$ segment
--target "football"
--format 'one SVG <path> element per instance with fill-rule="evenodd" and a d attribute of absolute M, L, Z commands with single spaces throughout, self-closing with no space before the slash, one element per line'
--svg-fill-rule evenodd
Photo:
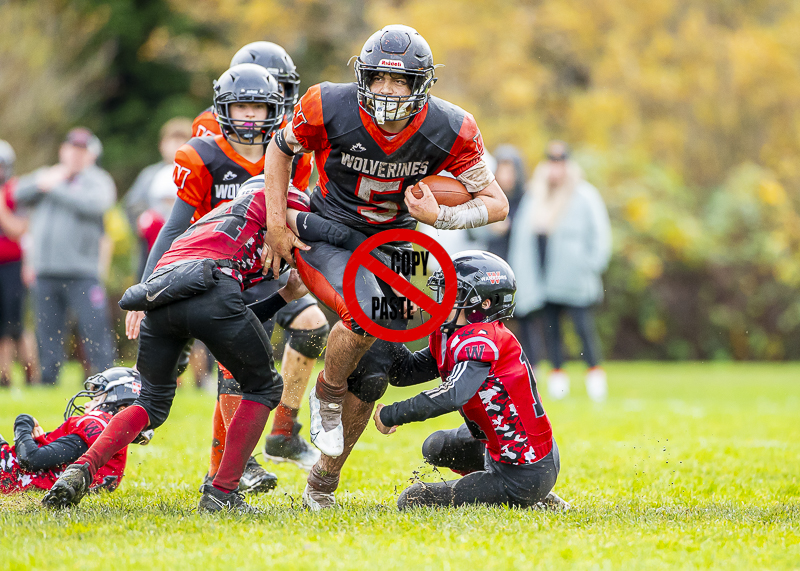
<path fill-rule="evenodd" d="M 460 205 L 465 203 L 472 199 L 473 197 L 462 183 L 454 178 L 437 175 L 432 175 L 424 178 L 422 181 L 429 186 L 438 204 L 451 207 Z M 412 188 L 413 195 L 418 198 L 422 197 L 423 193 L 418 184 Z"/>

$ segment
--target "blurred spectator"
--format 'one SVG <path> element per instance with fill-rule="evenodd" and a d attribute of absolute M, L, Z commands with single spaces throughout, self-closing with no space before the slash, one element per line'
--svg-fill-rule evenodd
<path fill-rule="evenodd" d="M 103 216 L 114 204 L 116 197 L 115 186 L 109 174 L 94 164 L 102 151 L 101 143 L 92 132 L 84 128 L 74 128 L 59 149 L 59 164 L 42 168 L 20 179 L 16 197 L 18 202 L 31 208 L 30 226 L 31 242 L 29 262 L 35 274 L 35 291 L 38 341 L 43 384 L 54 385 L 64 359 L 67 311 L 71 311 L 78 324 L 79 337 L 92 370 L 96 373 L 112 366 L 115 355 L 104 288 L 99 279 L 100 250 L 104 232 Z"/>
<path fill-rule="evenodd" d="M 487 250 L 507 260 L 510 236 L 510 229 L 515 215 L 524 194 L 526 177 L 525 167 L 521 156 L 517 148 L 511 145 L 502 145 L 496 149 L 494 155 L 497 165 L 494 172 L 498 183 L 507 196 L 509 204 L 509 212 L 506 220 L 490 224 L 473 230 L 479 235 L 483 236 L 485 241 Z"/>
<path fill-rule="evenodd" d="M 178 149 L 192 137 L 192 120 L 184 117 L 176 117 L 166 122 L 161 128 L 159 150 L 163 160 L 143 169 L 126 195 L 124 201 L 125 210 L 129 221 L 137 236 L 140 243 L 138 276 L 142 275 L 150 249 L 154 243 L 160 229 L 168 218 L 177 196 L 177 189 L 173 180 L 174 158 Z"/>
<path fill-rule="evenodd" d="M 25 370 L 27 383 L 32 383 L 37 377 L 38 364 L 31 350 L 31 338 L 25 339 L 23 335 L 23 309 L 25 294 L 25 288 L 22 278 L 22 251 L 19 240 L 27 228 L 27 220 L 16 213 L 14 194 L 17 180 L 13 176 L 13 170 L 16 157 L 12 147 L 5 141 L 0 140 L 0 387 L 9 387 L 11 383 L 11 372 L 16 352 Z"/>
<path fill-rule="evenodd" d="M 601 274 L 607 267 L 611 251 L 611 237 L 608 213 L 598 190 L 584 179 L 580 167 L 569 158 L 569 147 L 562 141 L 552 141 L 547 148 L 547 160 L 537 165 L 528 191 L 520 203 L 511 232 L 509 259 L 521 287 L 517 291 L 517 314 L 524 317 L 526 323 L 531 323 L 531 317 L 543 321 L 545 344 L 553 369 L 548 380 L 548 388 L 552 398 L 564 398 L 569 392 L 569 380 L 562 368 L 564 360 L 561 337 L 560 318 L 562 313 L 569 313 L 583 346 L 583 358 L 590 367 L 586 379 L 587 393 L 592 400 L 603 401 L 607 392 L 605 372 L 599 367 L 601 354 L 591 308 L 603 299 Z"/>

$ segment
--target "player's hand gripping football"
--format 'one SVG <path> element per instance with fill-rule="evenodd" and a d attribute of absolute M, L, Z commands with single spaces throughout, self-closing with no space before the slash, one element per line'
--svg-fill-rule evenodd
<path fill-rule="evenodd" d="M 420 181 L 419 186 L 423 193 L 422 198 L 416 198 L 412 191 L 412 187 L 408 187 L 405 192 L 405 202 L 412 217 L 419 221 L 427 224 L 433 226 L 437 219 L 439 214 L 439 205 L 430 188 L 426 183 Z"/>
<path fill-rule="evenodd" d="M 397 428 L 396 426 L 388 427 L 383 424 L 380 418 L 380 412 L 384 405 L 379 403 L 376 407 L 373 418 L 377 429 L 384 435 L 389 435 L 395 432 Z"/>
<path fill-rule="evenodd" d="M 296 299 L 298 299 L 309 293 L 309 291 L 300 277 L 299 273 L 296 269 L 292 269 L 290 272 L 287 284 L 281 288 L 278 292 L 284 300 L 288 303 Z"/>
<path fill-rule="evenodd" d="M 266 247 L 262 249 L 262 256 L 261 260 L 266 272 L 271 266 L 274 276 L 278 276 L 280 272 L 281 260 L 285 260 L 292 268 L 296 267 L 293 257 L 292 248 L 298 248 L 305 251 L 311 248 L 300 241 L 298 237 L 288 228 L 284 225 L 279 227 L 268 228 L 264 239 Z"/>

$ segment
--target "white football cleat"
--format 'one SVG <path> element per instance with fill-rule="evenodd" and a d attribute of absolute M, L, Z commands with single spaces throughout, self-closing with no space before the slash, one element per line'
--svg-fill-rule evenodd
<path fill-rule="evenodd" d="M 321 400 L 316 396 L 316 392 L 313 388 L 309 396 L 310 414 L 310 440 L 325 455 L 331 457 L 338 457 L 344 452 L 344 446 L 343 427 L 341 419 L 342 408 L 341 404 Z"/>
<path fill-rule="evenodd" d="M 312 488 L 307 483 L 302 495 L 302 503 L 305 508 L 315 512 L 337 507 L 334 493 L 327 493 L 316 490 Z"/>
<path fill-rule="evenodd" d="M 560 400 L 568 396 L 570 391 L 570 383 L 569 378 L 565 372 L 559 369 L 554 369 L 548 377 L 547 381 L 548 391 L 551 398 L 555 400 Z"/>
<path fill-rule="evenodd" d="M 606 400 L 608 391 L 606 373 L 601 367 L 594 367 L 588 370 L 585 381 L 587 393 L 590 399 L 595 402 L 603 402 Z"/>

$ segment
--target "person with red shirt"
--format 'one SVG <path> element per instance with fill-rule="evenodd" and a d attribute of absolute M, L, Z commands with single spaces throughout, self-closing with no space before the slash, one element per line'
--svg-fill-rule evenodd
<path fill-rule="evenodd" d="M 296 264 L 310 291 L 342 318 L 332 329 L 326 351 L 325 366 L 310 397 L 312 441 L 324 454 L 312 470 L 303 496 L 304 504 L 315 510 L 333 507 L 342 466 L 369 420 L 374 402 L 383 392 L 367 386 L 355 392 L 348 379 L 358 366 L 373 367 L 372 357 L 361 360 L 376 341 L 353 321 L 342 296 L 343 273 L 352 251 L 323 242 L 306 245 L 276 222 L 285 216 L 283 208 L 293 155 L 313 152 L 319 176 L 318 189 L 311 195 L 311 211 L 370 236 L 387 229 L 414 228 L 418 221 L 443 229 L 470 228 L 505 219 L 509 204 L 486 162 L 481 134 L 473 117 L 463 109 L 428 94 L 435 81 L 432 51 L 425 40 L 411 27 L 397 25 L 384 27 L 368 39 L 355 62 L 357 83 L 343 84 L 323 83 L 311 87 L 295 107 L 292 124 L 277 132 L 267 150 L 265 162 L 266 192 L 270 206 L 265 264 L 277 269 L 282 260 Z M 457 207 L 440 206 L 423 182 L 423 198 L 415 198 L 409 189 L 425 177 L 443 171 L 451 173 L 472 193 L 473 199 Z M 361 268 L 355 290 L 365 312 L 370 313 L 372 301 L 391 304 L 400 301 L 389 286 Z M 407 315 L 393 319 L 378 319 L 378 325 L 395 329 L 406 329 Z M 410 250 L 410 244 L 387 245 L 388 249 Z M 384 384 L 385 373 L 374 377 Z"/>
<path fill-rule="evenodd" d="M 0 387 L 7 387 L 11 385 L 10 378 L 15 346 L 21 347 L 23 331 L 22 324 L 22 312 L 25 290 L 22 278 L 22 252 L 19 241 L 20 237 L 27 231 L 27 220 L 15 214 L 16 206 L 14 196 L 17 179 L 12 175 L 16 156 L 11 145 L 0 139 Z"/>
<path fill-rule="evenodd" d="M 46 433 L 32 415 L 19 414 L 14 424 L 15 446 L 10 446 L 0 435 L 0 493 L 7 494 L 23 491 L 32 487 L 47 490 L 51 489 L 66 465 L 72 463 L 94 443 L 111 420 L 113 416 L 125 409 L 137 399 L 141 389 L 139 374 L 133 368 L 115 367 L 86 379 L 83 391 L 76 393 L 70 400 L 64 414 L 65 422 L 54 431 Z M 99 468 L 91 481 L 89 491 L 107 490 L 114 491 L 119 485 L 124 475 L 127 457 L 127 446 L 114 453 L 104 465 Z M 136 443 L 148 444 L 153 433 L 147 431 L 137 436 Z M 78 399 L 92 399 L 84 405 L 77 404 Z"/>
<path fill-rule="evenodd" d="M 441 376 L 442 385 L 409 399 L 386 406 L 378 404 L 374 416 L 376 427 L 384 434 L 393 434 L 399 425 L 425 420 L 458 410 L 467 422 L 459 429 L 434 433 L 423 445 L 423 454 L 433 465 L 449 467 L 466 475 L 460 479 L 447 482 L 417 483 L 403 491 L 397 504 L 400 508 L 437 505 L 450 506 L 479 503 L 531 506 L 544 501 L 551 505 L 567 505 L 551 492 L 560 470 L 560 459 L 549 419 L 541 403 L 534 374 L 518 341 L 501 321 L 513 315 L 516 284 L 513 272 L 506 262 L 494 254 L 480 251 L 469 251 L 458 254 L 453 260 L 458 281 L 456 303 L 446 322 L 430 336 L 428 348 L 408 355 L 398 368 L 403 385 L 419 384 Z M 440 302 L 445 288 L 443 273 L 439 269 L 427 282 Z"/>

